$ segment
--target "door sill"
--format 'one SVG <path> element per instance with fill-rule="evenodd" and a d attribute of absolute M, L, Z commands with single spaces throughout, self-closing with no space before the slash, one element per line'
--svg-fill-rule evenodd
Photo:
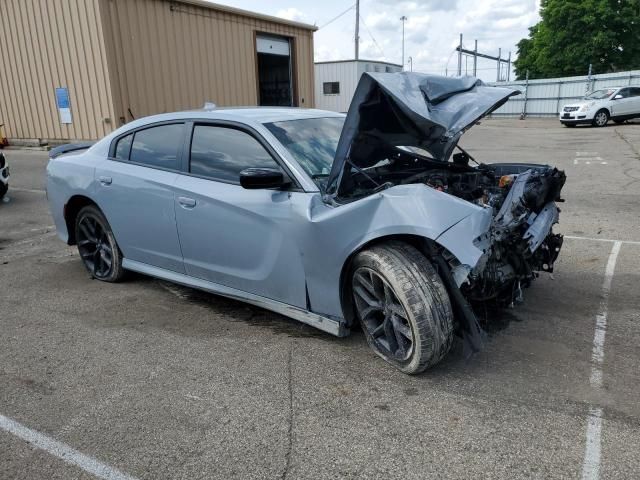
<path fill-rule="evenodd" d="M 240 290 L 157 267 L 124 258 L 122 264 L 125 269 L 151 276 L 189 287 L 205 291 L 254 305 L 283 315 L 309 325 L 336 336 L 342 337 L 348 335 L 349 331 L 343 322 L 308 311 L 301 308 Z"/>

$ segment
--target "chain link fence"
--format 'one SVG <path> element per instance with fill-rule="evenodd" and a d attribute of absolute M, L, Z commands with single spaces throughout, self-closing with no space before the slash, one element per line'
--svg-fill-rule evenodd
<path fill-rule="evenodd" d="M 524 117 L 528 116 L 537 117 L 554 116 L 558 115 L 563 105 L 582 98 L 587 92 L 599 89 L 632 85 L 640 87 L 640 70 L 593 75 L 533 80 L 526 80 L 492 83 L 494 85 L 514 88 L 520 90 L 522 94 L 511 98 L 501 107 L 491 114 L 495 116 L 517 116 Z"/>

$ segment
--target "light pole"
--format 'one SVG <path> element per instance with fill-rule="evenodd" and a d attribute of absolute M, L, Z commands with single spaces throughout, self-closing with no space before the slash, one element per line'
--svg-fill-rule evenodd
<path fill-rule="evenodd" d="M 412 56 L 410 56 L 408 57 L 408 61 L 410 68 L 411 73 L 413 71 L 412 66 Z"/>
<path fill-rule="evenodd" d="M 405 29 L 405 23 L 407 19 L 407 17 L 403 15 L 400 19 L 402 22 L 402 69 L 404 72 L 404 64 L 405 66 L 404 59 L 405 50 L 404 52 Z"/>

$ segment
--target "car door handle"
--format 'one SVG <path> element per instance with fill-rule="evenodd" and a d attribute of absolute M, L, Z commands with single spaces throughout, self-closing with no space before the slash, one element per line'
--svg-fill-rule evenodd
<path fill-rule="evenodd" d="M 186 208 L 194 208 L 196 205 L 196 200 L 191 198 L 185 197 L 178 197 L 178 201 L 180 205 Z"/>
<path fill-rule="evenodd" d="M 99 182 L 103 185 L 111 185 L 112 183 L 112 178 L 107 176 L 100 176 L 99 178 Z"/>

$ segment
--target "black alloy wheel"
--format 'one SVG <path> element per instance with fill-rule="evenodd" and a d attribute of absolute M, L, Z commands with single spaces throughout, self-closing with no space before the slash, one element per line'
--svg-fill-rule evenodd
<path fill-rule="evenodd" d="M 386 356 L 400 362 L 407 361 L 413 352 L 414 346 L 414 335 L 406 312 L 387 281 L 371 268 L 361 267 L 354 272 L 352 286 L 355 299 L 355 305 L 362 325 L 374 343 L 376 348 Z"/>

